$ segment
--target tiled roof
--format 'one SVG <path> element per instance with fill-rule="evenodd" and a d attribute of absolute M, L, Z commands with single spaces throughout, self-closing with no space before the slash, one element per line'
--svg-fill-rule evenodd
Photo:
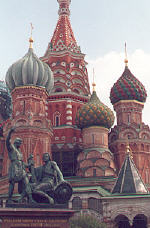
<path fill-rule="evenodd" d="M 120 171 L 116 182 L 114 187 L 112 191 L 112 194 L 147 194 L 148 192 L 148 191 L 137 169 L 134 162 L 130 156 L 131 155 L 127 154 L 123 164 Z"/>

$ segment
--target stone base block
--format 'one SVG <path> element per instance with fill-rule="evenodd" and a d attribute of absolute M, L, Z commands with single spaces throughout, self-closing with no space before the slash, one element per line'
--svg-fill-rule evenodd
<path fill-rule="evenodd" d="M 49 209 L 43 208 L 45 209 L 35 208 L 0 208 L 0 210 L 1 228 L 42 228 L 40 227 L 47 228 L 69 228 L 69 218 L 73 216 L 74 212 L 73 210 L 63 209 Z"/>

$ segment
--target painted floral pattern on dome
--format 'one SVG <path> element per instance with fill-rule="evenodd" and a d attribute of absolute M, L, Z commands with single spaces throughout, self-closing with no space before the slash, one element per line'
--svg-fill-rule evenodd
<path fill-rule="evenodd" d="M 105 105 L 101 102 L 97 96 L 95 91 L 94 91 L 89 102 L 81 107 L 78 111 L 76 115 L 76 123 L 79 128 L 83 128 L 91 126 L 101 126 L 107 128 L 111 128 L 114 122 L 114 115 L 112 111 Z"/>
<path fill-rule="evenodd" d="M 129 67 L 125 67 L 125 69 L 122 75 L 113 86 L 111 89 L 110 96 L 111 103 L 114 104 L 119 101 L 122 100 L 136 100 L 141 102 L 145 102 L 146 100 L 147 94 L 145 88 L 141 82 L 132 74 L 128 68 Z"/>

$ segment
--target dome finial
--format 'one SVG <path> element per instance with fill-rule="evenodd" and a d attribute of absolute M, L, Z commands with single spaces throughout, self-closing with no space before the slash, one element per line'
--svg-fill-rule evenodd
<path fill-rule="evenodd" d="M 34 28 L 32 24 L 33 23 L 30 23 L 31 27 L 31 34 L 29 40 L 30 44 L 29 48 L 33 48 L 32 45 L 32 44 L 34 41 L 32 37 L 32 33 Z"/>
<path fill-rule="evenodd" d="M 129 142 L 127 140 L 126 150 L 126 154 L 128 154 L 129 155 L 132 160 L 133 158 L 133 154 L 131 149 L 129 145 Z"/>
<path fill-rule="evenodd" d="M 127 52 L 126 41 L 125 44 L 125 58 L 124 62 L 126 67 L 128 67 L 128 61 L 127 56 Z"/>
<path fill-rule="evenodd" d="M 93 69 L 93 84 L 92 82 L 93 90 L 94 93 L 96 85 L 95 80 L 95 76 L 94 67 Z"/>
<path fill-rule="evenodd" d="M 71 2 L 71 0 L 57 0 L 59 4 L 59 11 L 58 12 L 59 16 L 62 15 L 68 15 L 69 17 L 70 13 L 69 6 Z"/>

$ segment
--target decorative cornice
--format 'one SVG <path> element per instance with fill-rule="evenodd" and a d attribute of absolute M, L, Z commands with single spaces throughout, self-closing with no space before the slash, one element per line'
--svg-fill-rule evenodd
<path fill-rule="evenodd" d="M 115 106 L 119 104 L 128 103 L 134 102 L 135 103 L 142 105 L 144 105 L 144 102 L 142 102 L 135 100 L 121 100 L 117 102 L 113 105 Z"/>
<path fill-rule="evenodd" d="M 19 90 L 24 89 L 30 89 L 39 90 L 45 92 L 48 96 L 48 93 L 44 87 L 36 86 L 31 86 L 33 85 L 29 86 L 31 85 L 27 86 L 19 86 L 14 88 L 11 93 L 12 94 Z"/>
<path fill-rule="evenodd" d="M 92 128 L 96 129 L 100 129 L 104 130 L 108 132 L 109 131 L 108 128 L 103 127 L 99 126 L 93 126 L 95 125 L 88 127 L 83 129 L 83 130 L 90 129 L 94 129 Z"/>

